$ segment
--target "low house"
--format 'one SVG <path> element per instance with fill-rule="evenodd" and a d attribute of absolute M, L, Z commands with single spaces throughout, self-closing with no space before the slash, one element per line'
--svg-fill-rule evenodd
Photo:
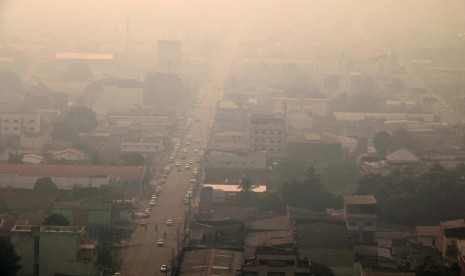
<path fill-rule="evenodd" d="M 238 275 L 235 273 L 240 271 L 243 257 L 242 252 L 235 250 L 231 250 L 212 248 L 207 249 L 203 247 L 202 249 L 188 250 L 184 253 L 177 275 L 183 276 L 186 275 Z"/>
<path fill-rule="evenodd" d="M 377 199 L 372 195 L 367 195 L 361 196 L 357 195 L 355 196 L 347 196 L 343 198 L 344 202 L 344 212 L 346 225 L 351 235 L 351 237 L 354 243 L 374 243 L 374 235 L 376 231 L 377 219 Z"/>
<path fill-rule="evenodd" d="M 421 161 L 418 157 L 403 147 L 402 149 L 397 150 L 390 154 L 386 156 L 386 160 L 389 165 L 394 166 L 406 166 L 419 165 Z"/>
<path fill-rule="evenodd" d="M 417 226 L 416 229 L 416 242 L 425 246 L 428 246 L 436 248 L 438 245 L 438 240 L 440 228 L 439 226 Z"/>
<path fill-rule="evenodd" d="M 71 148 L 66 148 L 68 149 L 59 150 L 52 153 L 51 156 L 53 160 L 57 160 L 74 161 L 80 161 L 85 160 L 85 154 L 81 151 Z"/>
<path fill-rule="evenodd" d="M 11 239 L 14 246 L 16 253 L 20 258 L 19 264 L 20 266 L 19 275 L 94 275 L 96 267 L 97 255 L 97 241 L 85 239 L 86 228 L 82 226 L 47 226 L 25 225 L 16 225 L 11 231 Z"/>
<path fill-rule="evenodd" d="M 147 168 L 140 166 L 90 166 L 86 165 L 82 166 L 78 165 L 41 165 L 19 164 L 0 164 L 0 188 L 5 188 L 9 187 L 14 188 L 33 189 L 35 181 L 39 178 L 46 177 L 50 177 L 59 189 L 72 189 L 74 185 L 79 185 L 82 187 L 99 187 L 111 184 L 117 184 L 125 188 L 134 195 L 140 195 L 143 191 L 143 180 L 147 172 Z"/>

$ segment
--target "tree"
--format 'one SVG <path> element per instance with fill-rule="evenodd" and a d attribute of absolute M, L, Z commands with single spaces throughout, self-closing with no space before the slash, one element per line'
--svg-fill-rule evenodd
<path fill-rule="evenodd" d="M 16 275 L 20 268 L 19 263 L 20 258 L 16 253 L 14 249 L 14 247 L 9 238 L 3 237 L 0 236 L 0 275 Z"/>
<path fill-rule="evenodd" d="M 52 193 L 56 192 L 58 189 L 56 185 L 52 180 L 50 177 L 41 177 L 43 178 L 38 178 L 35 183 L 33 188 L 35 191 Z"/>
<path fill-rule="evenodd" d="M 362 92 L 353 96 L 350 101 L 349 106 L 349 111 L 358 112 L 372 112 L 379 111 L 380 107 L 379 101 L 377 97 L 372 93 L 374 92 Z"/>
<path fill-rule="evenodd" d="M 382 156 L 385 156 L 388 152 L 391 140 L 391 138 L 390 134 L 384 131 L 379 131 L 381 132 L 377 132 L 373 137 L 373 144 L 378 153 Z"/>
<path fill-rule="evenodd" d="M 69 221 L 66 217 L 61 214 L 57 213 L 53 213 L 46 217 L 45 217 L 43 222 L 42 223 L 43 225 L 56 226 L 66 226 L 70 225 Z"/>
<path fill-rule="evenodd" d="M 19 154 L 15 153 L 16 154 L 10 153 L 8 155 L 8 163 L 11 164 L 21 164 L 23 163 L 22 158 L 23 157 Z"/>
<path fill-rule="evenodd" d="M 326 189 L 326 188 L 321 182 L 313 167 L 309 167 L 304 174 L 302 178 L 298 179 L 294 179 L 289 182 L 286 182 L 281 189 L 281 193 L 284 201 L 287 205 L 316 211 L 322 211 L 329 207 L 333 208 L 340 204 L 340 198 Z"/>
<path fill-rule="evenodd" d="M 397 129 L 395 129 L 392 133 L 390 141 L 390 145 L 391 151 L 394 151 L 403 148 L 407 149 L 414 152 L 417 152 L 421 150 L 421 145 L 419 139 L 416 137 L 409 131 L 405 129 L 401 128 Z"/>
<path fill-rule="evenodd" d="M 17 74 L 11 71 L 1 71 L 0 74 L 0 94 L 7 93 L 19 93 L 23 91 L 23 85 L 21 77 Z"/>
<path fill-rule="evenodd" d="M 123 164 L 127 166 L 141 166 L 145 165 L 145 158 L 140 153 L 136 152 L 130 152 L 122 155 Z"/>
<path fill-rule="evenodd" d="M 253 184 L 252 183 L 250 179 L 244 175 L 243 175 L 238 186 L 238 187 L 241 191 L 239 195 L 242 198 L 246 201 L 249 201 L 250 199 L 251 194 L 255 192 L 253 191 L 257 186 Z"/>
<path fill-rule="evenodd" d="M 76 139 L 79 133 L 83 132 L 87 132 L 93 130 L 97 125 L 97 121 L 95 112 L 91 109 L 83 106 L 79 106 L 73 108 L 65 115 L 59 120 L 55 124 L 53 128 L 51 133 L 52 137 L 56 139 L 67 140 L 67 141 Z"/>
<path fill-rule="evenodd" d="M 83 82 L 91 80 L 93 78 L 93 74 L 91 69 L 88 65 L 79 63 L 76 63 L 72 64 L 68 67 L 66 72 L 61 77 L 62 81 L 73 82 Z"/>

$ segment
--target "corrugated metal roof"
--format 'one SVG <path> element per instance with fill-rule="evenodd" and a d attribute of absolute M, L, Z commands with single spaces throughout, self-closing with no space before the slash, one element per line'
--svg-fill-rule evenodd
<path fill-rule="evenodd" d="M 71 177 L 86 177 L 98 175 L 109 175 L 113 178 L 118 178 L 127 181 L 136 181 L 140 179 L 143 167 L 137 166 L 92 166 L 70 165 L 42 165 L 20 164 L 0 164 L 0 175 L 7 175 L 30 176 L 45 177 L 47 176 L 52 177 L 56 176 Z"/>
<path fill-rule="evenodd" d="M 58 52 L 60 53 L 56 53 L 55 59 L 64 60 L 113 60 L 114 57 L 113 54 L 90 53 L 82 53 L 62 52 Z"/>

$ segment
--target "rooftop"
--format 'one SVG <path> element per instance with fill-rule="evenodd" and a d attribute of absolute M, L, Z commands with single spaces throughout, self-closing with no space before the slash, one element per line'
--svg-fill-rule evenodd
<path fill-rule="evenodd" d="M 236 271 L 241 269 L 242 261 L 242 253 L 238 251 L 219 249 L 199 249 L 197 250 L 189 250 L 184 255 L 180 270 L 178 275 L 202 276 L 203 275 L 229 275 L 234 276 Z"/>
<path fill-rule="evenodd" d="M 84 53 L 64 52 L 60 52 L 55 54 L 55 59 L 60 60 L 113 60 L 114 57 L 113 54 L 90 53 Z"/>
<path fill-rule="evenodd" d="M 377 202 L 376 198 L 372 195 L 357 195 L 353 196 L 347 196 L 343 197 L 344 203 L 346 205 L 365 204 L 377 204 Z"/>
<path fill-rule="evenodd" d="M 46 176 L 53 177 L 90 177 L 98 175 L 109 175 L 113 178 L 120 179 L 126 181 L 138 181 L 143 171 L 143 167 L 139 166 L 92 166 L 70 165 L 43 165 L 21 164 L 0 164 L 0 175 L 15 175 L 19 176 L 42 177 Z"/>
<path fill-rule="evenodd" d="M 211 187 L 215 190 L 222 190 L 226 192 L 237 192 L 237 193 L 241 191 L 239 184 L 204 184 L 204 188 L 207 187 Z M 265 185 L 254 185 L 252 191 L 255 192 L 261 193 L 266 192 L 267 188 L 267 186 Z"/>

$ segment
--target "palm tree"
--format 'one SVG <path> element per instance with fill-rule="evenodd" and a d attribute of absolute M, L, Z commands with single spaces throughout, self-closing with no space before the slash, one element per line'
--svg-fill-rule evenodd
<path fill-rule="evenodd" d="M 242 194 L 245 201 L 248 201 L 250 197 L 251 193 L 253 193 L 253 191 L 257 186 L 258 185 L 253 185 L 249 178 L 247 176 L 243 175 L 240 180 L 239 183 L 238 187 L 241 191 L 240 194 Z"/>

